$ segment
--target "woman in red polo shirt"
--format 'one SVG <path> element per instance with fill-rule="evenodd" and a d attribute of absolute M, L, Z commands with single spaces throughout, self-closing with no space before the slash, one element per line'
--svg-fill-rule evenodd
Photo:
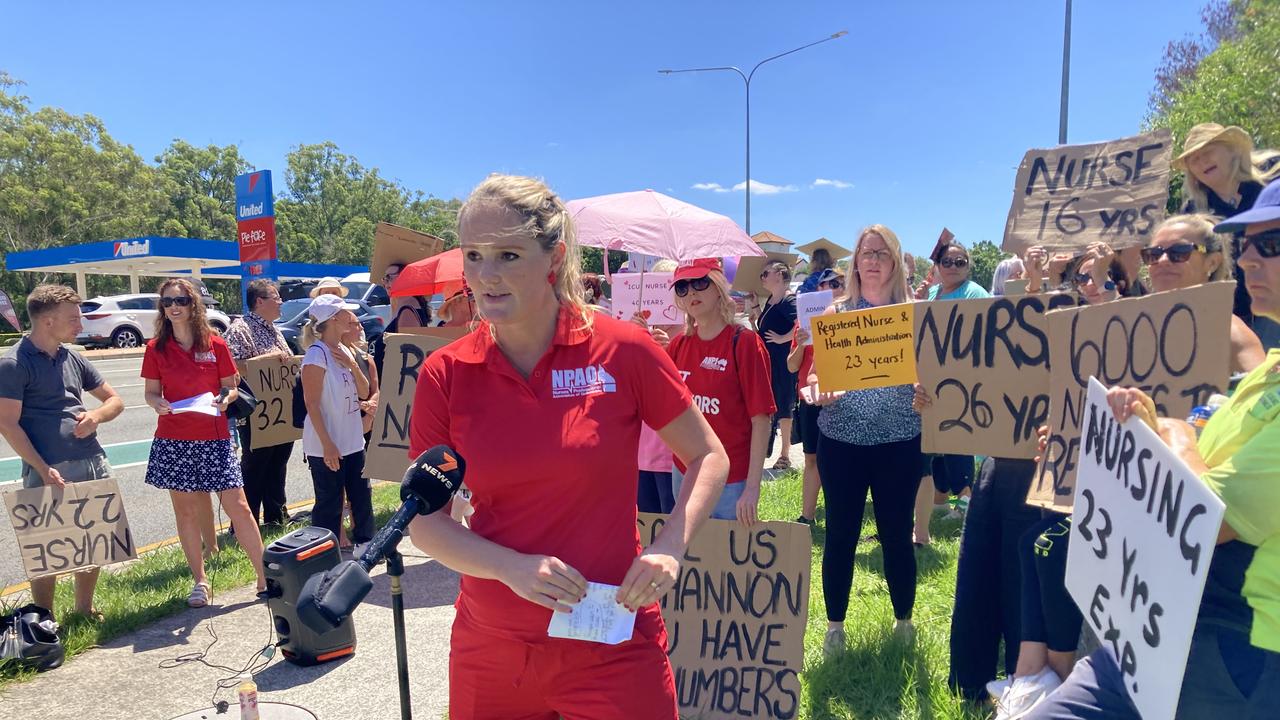
<path fill-rule="evenodd" d="M 719 259 L 711 258 L 682 263 L 674 272 L 672 285 L 676 305 L 686 314 L 685 332 L 672 340 L 667 349 L 694 398 L 695 405 L 702 412 L 724 446 L 731 463 L 728 481 L 710 516 L 717 519 L 737 519 L 748 527 L 756 522 L 762 472 L 775 408 L 769 356 L 759 335 L 734 323 L 735 306 Z M 677 457 L 672 486 L 678 494 L 686 468 Z"/>
<path fill-rule="evenodd" d="M 177 278 L 165 281 L 159 288 L 161 311 L 156 320 L 155 337 L 147 344 L 141 371 L 145 384 L 145 401 L 160 415 L 145 477 L 146 484 L 169 491 L 181 546 L 195 581 L 187 603 L 194 608 L 206 606 L 212 596 L 203 561 L 200 518 L 209 505 L 208 493 L 216 493 L 233 524 L 237 539 L 255 565 L 258 591 L 266 589 L 262 566 L 263 543 L 244 494 L 240 468 L 232 447 L 225 409 L 237 397 L 236 368 L 225 341 L 210 330 L 201 296 L 189 280 Z M 217 414 L 173 411 L 172 404 L 207 394 L 212 395 Z M 229 393 L 219 401 L 217 396 L 224 388 Z"/>
<path fill-rule="evenodd" d="M 474 510 L 469 531 L 442 513 L 417 518 L 410 527 L 413 543 L 463 575 L 451 642 L 449 690 L 451 718 L 677 718 L 674 681 L 666 653 L 666 635 L 657 601 L 673 586 L 683 551 L 719 494 L 729 467 L 723 448 L 692 402 L 672 362 L 642 328 L 592 311 L 584 304 L 573 223 L 562 201 L 542 183 L 530 178 L 494 175 L 479 185 L 458 214 L 465 275 L 483 320 L 476 330 L 430 355 L 420 369 L 411 422 L 411 456 L 445 443 L 465 457 Z M 662 532 L 642 552 L 636 525 L 637 446 L 641 422 L 649 424 L 688 466 L 688 479 Z M 637 613 L 632 638 L 615 646 L 547 636 L 553 610 L 567 611 L 584 597 L 588 581 L 619 586 L 615 599 Z"/>

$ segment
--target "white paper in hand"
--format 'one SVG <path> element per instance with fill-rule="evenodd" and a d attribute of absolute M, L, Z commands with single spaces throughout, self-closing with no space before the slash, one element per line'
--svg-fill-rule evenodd
<path fill-rule="evenodd" d="M 175 414 L 192 412 L 215 416 L 220 414 L 214 402 L 215 395 L 209 391 L 202 394 L 170 403 L 171 413 Z"/>
<path fill-rule="evenodd" d="M 797 311 L 797 318 L 799 326 L 812 334 L 812 330 L 810 321 L 812 317 L 822 315 L 833 302 L 833 294 L 831 290 L 824 290 L 796 295 Z M 813 341 L 812 335 L 805 344 L 812 345 Z"/>
<path fill-rule="evenodd" d="M 548 627 L 548 636 L 575 639 L 614 645 L 630 640 L 633 636 L 636 613 L 628 610 L 615 600 L 619 586 L 589 582 L 587 592 L 583 600 L 576 604 L 571 612 L 554 612 Z"/>

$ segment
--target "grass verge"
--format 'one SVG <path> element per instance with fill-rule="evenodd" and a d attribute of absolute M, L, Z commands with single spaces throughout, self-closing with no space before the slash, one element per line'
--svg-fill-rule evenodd
<path fill-rule="evenodd" d="M 883 571 L 883 557 L 878 541 L 865 539 L 858 544 L 852 590 L 845 625 L 849 646 L 847 653 L 825 661 L 821 650 L 827 626 L 821 583 L 821 560 L 827 520 L 820 503 L 813 535 L 809 616 L 805 636 L 805 667 L 800 679 L 803 690 L 799 718 L 805 720 L 887 718 L 920 718 L 932 720 L 978 720 L 987 716 L 951 693 L 947 686 L 950 629 L 961 522 L 935 513 L 931 523 L 932 544 L 917 550 L 918 580 L 914 617 L 917 635 L 913 645 L 892 640 L 893 615 Z M 760 515 L 765 520 L 791 520 L 799 514 L 802 487 L 799 473 L 794 471 L 763 485 Z M 872 512 L 868 507 L 860 537 L 867 538 L 876 532 Z"/>
<path fill-rule="evenodd" d="M 821 656 L 827 618 L 821 590 L 821 559 L 826 523 L 820 504 L 811 561 L 812 576 L 809 619 L 805 636 L 805 668 L 801 678 L 803 691 L 799 717 L 803 720 L 886 718 L 922 718 L 930 720 L 978 720 L 988 715 L 967 705 L 947 689 L 948 645 L 961 521 L 935 515 L 931 524 L 932 544 L 917 551 L 919 577 L 914 617 L 917 633 L 913 646 L 891 640 L 892 616 L 880 547 L 875 540 L 860 541 L 846 626 L 849 652 L 828 661 Z M 59 583 L 55 603 L 62 625 L 68 661 L 84 651 L 185 609 L 191 581 L 180 547 L 170 546 L 150 553 L 118 570 L 102 573 L 95 601 L 106 617 L 102 624 L 67 615 L 73 605 L 70 579 Z M 215 593 L 251 584 L 255 578 L 252 566 L 234 539 L 224 537 L 224 549 L 207 566 Z M 765 520 L 790 520 L 798 514 L 802 497 L 799 473 L 794 471 L 763 485 L 760 514 Z M 378 525 L 382 525 L 399 504 L 398 485 L 387 484 L 374 489 L 374 505 Z M 32 677 L 34 672 L 0 666 L 0 687 Z M 870 510 L 860 535 L 867 538 L 876 531 Z M 263 539 L 268 543 L 280 533 Z"/>
<path fill-rule="evenodd" d="M 186 609 L 186 601 L 192 586 L 191 574 L 180 547 L 174 544 L 143 555 L 134 561 L 102 572 L 95 592 L 95 606 L 105 615 L 101 623 L 71 613 L 74 600 L 71 576 L 59 580 L 55 595 L 55 615 L 59 621 L 68 663 L 87 650 Z M 220 542 L 222 550 L 206 562 L 206 572 L 213 587 L 214 604 L 222 591 L 249 586 L 256 577 L 252 564 L 232 535 L 222 534 Z M 385 484 L 374 488 L 373 495 L 377 525 L 383 524 L 400 503 L 398 484 Z M 21 669 L 15 663 L 0 663 L 0 691 L 9 684 L 34 677 L 35 671 Z M 29 601 L 28 593 L 20 593 L 0 601 L 0 614 Z M 267 545 L 296 526 L 264 536 Z"/>

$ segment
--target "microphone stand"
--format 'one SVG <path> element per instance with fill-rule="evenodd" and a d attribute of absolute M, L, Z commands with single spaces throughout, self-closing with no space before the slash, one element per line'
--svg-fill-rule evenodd
<path fill-rule="evenodd" d="M 386 555 L 387 573 L 390 580 L 390 593 L 393 618 L 401 715 L 402 720 L 411 720 L 412 714 L 410 700 L 410 692 L 403 593 L 401 580 L 404 570 L 403 558 L 397 550 L 393 550 Z"/>

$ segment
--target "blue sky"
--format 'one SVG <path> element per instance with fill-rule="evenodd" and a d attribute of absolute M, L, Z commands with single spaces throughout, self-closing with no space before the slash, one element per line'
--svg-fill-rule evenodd
<path fill-rule="evenodd" d="M 898 231 L 908 250 L 927 251 L 945 224 L 965 243 L 1001 239 L 1017 164 L 1026 149 L 1057 144 L 1063 0 L 1009 2 L 803 2 L 95 3 L 28 2 L 7 8 L 0 67 L 25 82 L 32 102 L 101 116 L 112 134 L 151 160 L 175 137 L 197 144 L 237 144 L 252 164 L 275 171 L 277 188 L 284 188 L 284 156 L 292 145 L 328 140 L 390 178 L 441 197 L 462 197 L 492 170 L 539 175 L 567 198 L 651 187 L 743 221 L 743 192 L 726 189 L 744 181 L 744 94 L 741 80 L 729 72 L 660 76 L 657 69 L 720 65 L 751 66 L 763 58 L 847 29 L 850 35 L 763 66 L 752 83 L 752 181 L 775 192 L 752 195 L 752 230 L 770 230 L 802 244 L 821 235 L 849 245 L 866 223 L 881 222 Z M 1138 131 L 1162 51 L 1169 41 L 1200 29 L 1200 0 L 1075 1 L 1069 142 L 1117 138 Z"/>

